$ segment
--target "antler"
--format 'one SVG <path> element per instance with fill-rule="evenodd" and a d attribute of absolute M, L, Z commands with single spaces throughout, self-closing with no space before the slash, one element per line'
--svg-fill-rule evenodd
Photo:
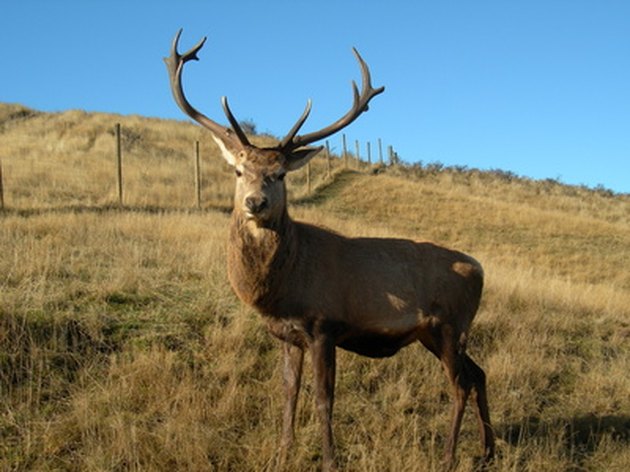
<path fill-rule="evenodd" d="M 335 122 L 321 130 L 304 135 L 296 136 L 297 133 L 306 120 L 310 112 L 311 104 L 310 99 L 302 115 L 286 136 L 282 140 L 278 147 L 284 151 L 289 152 L 295 149 L 323 139 L 337 132 L 350 124 L 362 113 L 368 110 L 368 105 L 371 99 L 384 91 L 384 86 L 374 89 L 371 84 L 371 77 L 369 69 L 366 63 L 356 49 L 352 48 L 353 52 L 361 68 L 362 78 L 362 89 L 360 95 L 356 82 L 352 80 L 353 96 L 353 106 L 345 115 Z"/>
<path fill-rule="evenodd" d="M 182 32 L 181 28 L 176 34 L 172 44 L 170 56 L 164 59 L 169 73 L 171 88 L 175 101 L 184 113 L 208 129 L 227 146 L 233 149 L 241 149 L 251 145 L 242 129 L 230 109 L 226 97 L 222 97 L 222 105 L 232 129 L 223 126 L 212 120 L 197 110 L 189 103 L 184 94 L 181 82 L 181 77 L 184 65 L 191 60 L 198 60 L 197 54 L 204 44 L 207 38 L 203 38 L 187 52 L 179 55 L 177 47 Z M 303 135 L 297 136 L 298 132 L 310 114 L 311 108 L 311 102 L 309 99 L 303 113 L 288 133 L 281 141 L 277 148 L 287 153 L 330 136 L 349 125 L 364 112 L 368 110 L 368 106 L 371 99 L 384 91 L 384 86 L 374 89 L 371 84 L 371 78 L 369 69 L 366 63 L 354 47 L 353 52 L 361 68 L 362 80 L 362 89 L 360 94 L 355 81 L 352 81 L 353 97 L 353 106 L 345 115 L 330 125 L 318 131 Z"/>
<path fill-rule="evenodd" d="M 224 111 L 233 129 L 227 128 L 215 122 L 197 110 L 189 103 L 184 94 L 181 82 L 181 76 L 185 63 L 191 60 L 198 60 L 197 53 L 203 46 L 207 38 L 203 38 L 194 46 L 188 51 L 183 54 L 178 53 L 177 48 L 182 29 L 176 33 L 172 44 L 170 57 L 164 58 L 169 74 L 171 89 L 175 101 L 183 112 L 203 126 L 209 129 L 217 138 L 221 140 L 229 147 L 233 149 L 241 149 L 246 146 L 250 145 L 249 141 L 229 108 L 226 96 L 221 98 Z"/>

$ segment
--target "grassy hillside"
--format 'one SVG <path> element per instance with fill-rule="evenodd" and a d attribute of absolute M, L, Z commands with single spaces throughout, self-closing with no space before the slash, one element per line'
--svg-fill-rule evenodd
<path fill-rule="evenodd" d="M 13 209 L 76 208 L 112 206 L 118 202 L 115 124 L 120 122 L 122 131 L 124 205 L 133 208 L 181 209 L 194 207 L 196 203 L 194 180 L 194 142 L 200 141 L 202 181 L 202 201 L 204 206 L 229 208 L 232 200 L 233 174 L 220 156 L 214 143 L 205 130 L 190 123 L 105 114 L 92 114 L 75 110 L 52 114 L 33 111 L 17 105 L 0 104 L 0 159 L 3 167 L 6 205 Z M 253 137 L 253 142 L 264 145 L 275 143 L 273 139 L 266 136 Z M 291 189 L 300 193 L 306 177 L 302 174 Z M 322 158 L 313 176 L 323 176 L 325 163 Z"/>
<path fill-rule="evenodd" d="M 3 104 L 0 108 L 0 155 L 5 175 L 7 209 L 0 220 L 0 470 L 253 470 L 275 470 L 282 398 L 278 343 L 265 332 L 257 315 L 237 302 L 226 282 L 224 252 L 233 179 L 204 132 L 187 123 L 76 112 L 45 114 Z M 291 178 L 292 215 L 351 235 L 398 236 L 432 240 L 470 253 L 484 264 L 487 280 L 482 306 L 471 335 L 469 352 L 488 372 L 490 407 L 499 440 L 495 471 L 624 471 L 630 469 L 630 245 L 630 201 L 627 196 L 511 177 L 507 174 L 425 168 L 343 172 L 337 160 L 333 180 L 324 180 L 324 160 L 314 163 L 315 192 L 307 193 L 302 171 Z M 450 405 L 448 386 L 439 364 L 418 344 L 389 359 L 373 361 L 343 351 L 339 354 L 335 427 L 342 469 L 353 471 L 439 470 Z M 303 394 L 299 404 L 297 442 L 288 470 L 316 470 L 319 463 L 319 433 L 307 365 Z M 112 123 L 120 120 L 126 130 L 126 208 L 116 208 Z M 192 141 L 200 139 L 204 161 L 204 210 L 189 211 L 195 201 L 190 186 Z M 466 413 L 457 470 L 471 470 L 479 449 L 474 415 Z"/>

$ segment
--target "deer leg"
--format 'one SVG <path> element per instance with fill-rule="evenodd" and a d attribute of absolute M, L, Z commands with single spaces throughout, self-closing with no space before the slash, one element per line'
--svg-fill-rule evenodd
<path fill-rule="evenodd" d="M 323 470 L 326 471 L 334 470 L 335 466 L 334 453 L 334 444 L 332 430 L 332 416 L 334 399 L 335 371 L 336 356 L 334 343 L 324 336 L 319 336 L 314 339 L 310 346 L 313 367 L 316 402 L 316 406 L 321 423 L 322 445 Z"/>
<path fill-rule="evenodd" d="M 457 443 L 467 399 L 470 393 L 472 386 L 470 382 L 466 371 L 464 367 L 464 355 L 461 351 L 459 341 L 455 338 L 453 329 L 448 325 L 444 325 L 442 329 L 442 346 L 440 358 L 452 387 L 452 393 L 453 401 L 451 427 L 446 447 L 444 461 L 447 469 L 452 469 L 455 464 L 455 455 Z"/>
<path fill-rule="evenodd" d="M 482 368 L 477 365 L 468 355 L 465 355 L 464 361 L 466 371 L 474 384 L 476 413 L 478 418 L 480 435 L 484 454 L 484 462 L 487 463 L 493 459 L 495 446 L 494 441 L 494 433 L 491 424 L 486 389 L 486 375 Z"/>
<path fill-rule="evenodd" d="M 302 371 L 304 352 L 302 348 L 285 342 L 283 345 L 283 374 L 285 397 L 286 395 L 283 417 L 282 437 L 281 448 L 284 456 L 294 440 L 294 427 L 296 408 L 298 396 L 301 384 Z"/>

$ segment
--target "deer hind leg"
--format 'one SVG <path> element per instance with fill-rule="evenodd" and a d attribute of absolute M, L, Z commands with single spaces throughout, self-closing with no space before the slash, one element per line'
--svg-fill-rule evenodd
<path fill-rule="evenodd" d="M 301 383 L 302 371 L 304 352 L 302 348 L 285 342 L 283 345 L 283 382 L 285 394 L 285 404 L 283 416 L 282 438 L 281 440 L 282 460 L 284 461 L 287 452 L 294 440 L 294 427 L 297 401 Z"/>
<path fill-rule="evenodd" d="M 465 355 L 463 351 L 464 348 L 455 332 L 450 325 L 443 325 L 441 331 L 441 346 L 438 355 L 451 384 L 453 401 L 451 425 L 446 447 L 444 458 L 445 465 L 447 469 L 452 469 L 455 464 L 455 454 L 459 434 L 467 400 L 472 388 L 472 383 L 467 372 L 466 367 Z"/>
<path fill-rule="evenodd" d="M 495 447 L 494 440 L 494 433 L 491 424 L 486 389 L 486 375 L 482 368 L 477 365 L 467 354 L 464 359 L 466 373 L 472 381 L 474 386 L 476 411 L 479 423 L 479 428 L 482 445 L 484 453 L 484 462 L 487 463 L 493 459 Z"/>

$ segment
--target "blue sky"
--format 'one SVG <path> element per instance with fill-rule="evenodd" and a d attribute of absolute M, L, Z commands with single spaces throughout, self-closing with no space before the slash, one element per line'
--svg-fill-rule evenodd
<path fill-rule="evenodd" d="M 485 169 L 498 168 L 535 178 L 557 178 L 569 184 L 601 185 L 619 192 L 630 192 L 630 2 L 606 0 L 450 1 L 387 1 L 360 0 L 280 1 L 121 1 L 45 1 L 23 0 L 4 4 L 0 16 L 0 100 L 46 111 L 74 109 L 185 119 L 171 98 L 162 57 L 167 54 L 174 33 L 183 26 L 182 48 L 189 48 L 203 35 L 209 37 L 197 63 L 189 63 L 183 80 L 190 101 L 212 118 L 225 123 L 219 98 L 226 94 L 238 119 L 253 119 L 260 131 L 283 136 L 300 114 L 308 98 L 313 99 L 313 111 L 302 132 L 309 132 L 324 126 L 341 116 L 351 104 L 350 80 L 361 78 L 350 48 L 356 46 L 371 67 L 374 86 L 385 85 L 385 93 L 375 98 L 369 111 L 345 131 L 349 140 L 391 143 L 405 161 L 441 162 Z M 333 137 L 330 144 L 339 149 L 341 139 Z"/>

